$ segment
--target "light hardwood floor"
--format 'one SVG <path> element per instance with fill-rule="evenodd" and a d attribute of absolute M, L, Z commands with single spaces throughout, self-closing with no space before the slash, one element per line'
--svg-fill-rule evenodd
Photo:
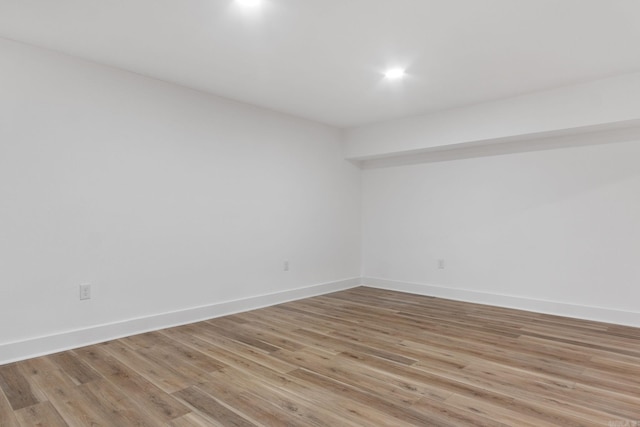
<path fill-rule="evenodd" d="M 640 427 L 640 329 L 452 301 L 361 287 L 346 291 L 175 328 L 140 335 L 0 367 L 0 426 L 259 426 L 457 426 L 469 425 L 504 426 L 615 426 Z"/>

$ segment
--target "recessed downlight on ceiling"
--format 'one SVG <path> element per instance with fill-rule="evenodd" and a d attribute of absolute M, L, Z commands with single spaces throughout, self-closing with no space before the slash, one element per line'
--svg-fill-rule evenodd
<path fill-rule="evenodd" d="M 243 7 L 250 8 L 256 7 L 260 5 L 262 1 L 260 0 L 236 0 L 236 3 Z"/>
<path fill-rule="evenodd" d="M 402 68 L 391 68 L 393 69 L 388 69 L 384 74 L 385 78 L 390 80 L 394 80 L 403 78 L 404 77 L 406 73 L 404 69 Z"/>

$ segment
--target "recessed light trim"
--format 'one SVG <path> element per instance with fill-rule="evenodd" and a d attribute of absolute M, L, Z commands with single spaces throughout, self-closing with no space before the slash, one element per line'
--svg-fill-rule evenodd
<path fill-rule="evenodd" d="M 406 73 L 405 69 L 401 68 L 391 68 L 393 69 L 388 69 L 384 74 L 385 78 L 391 80 L 395 80 L 403 78 L 406 74 Z"/>

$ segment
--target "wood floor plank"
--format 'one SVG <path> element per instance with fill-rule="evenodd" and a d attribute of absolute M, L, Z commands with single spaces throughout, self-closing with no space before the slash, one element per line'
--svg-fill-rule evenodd
<path fill-rule="evenodd" d="M 48 399 L 67 424 L 71 427 L 94 426 L 117 426 L 112 420 L 109 414 L 105 413 L 104 408 L 93 399 L 87 396 L 81 386 L 76 385 L 62 370 L 41 372 L 32 376 L 31 380 L 47 395 Z"/>
<path fill-rule="evenodd" d="M 112 383 L 137 404 L 139 412 L 147 417 L 160 423 L 164 423 L 189 413 L 188 408 L 179 402 L 169 394 L 157 387 L 130 368 L 112 356 L 100 346 L 92 346 L 74 351 L 105 378 Z"/>
<path fill-rule="evenodd" d="M 461 395 L 455 394 L 445 401 L 447 405 L 469 413 L 477 414 L 479 419 L 487 419 L 498 420 L 510 426 L 535 427 L 548 427 L 557 426 L 560 424 L 553 424 L 535 417 L 522 414 L 514 411 L 507 405 L 495 405 L 479 399 Z"/>
<path fill-rule="evenodd" d="M 275 425 L 293 425 L 323 427 L 331 427 L 337 425 L 342 425 L 350 427 L 357 427 L 363 423 L 356 424 L 335 413 L 339 411 L 335 401 L 329 408 L 321 401 L 326 398 L 326 394 L 322 394 L 319 398 L 315 399 L 307 393 L 301 394 L 295 392 L 297 388 L 293 378 L 288 378 L 283 382 L 274 382 L 267 378 L 254 377 L 250 372 L 230 368 L 214 373 L 220 380 L 203 385 L 209 392 L 217 397 L 224 393 L 227 384 L 244 384 L 243 389 L 247 391 L 249 396 L 258 402 L 263 402 L 276 410 L 280 416 Z M 266 422 L 265 425 L 272 425 Z"/>
<path fill-rule="evenodd" d="M 19 427 L 19 424 L 14 412 L 2 389 L 0 389 L 0 427 Z"/>
<path fill-rule="evenodd" d="M 208 354 L 225 364 L 236 368 L 245 370 L 254 373 L 254 375 L 263 377 L 278 383 L 283 383 L 287 381 L 282 374 L 275 369 L 270 368 L 270 360 L 278 360 L 276 359 L 264 359 L 265 364 L 255 361 L 251 358 L 242 353 L 238 353 L 228 349 L 221 345 L 208 341 L 209 349 L 207 350 Z"/>
<path fill-rule="evenodd" d="M 39 401 L 33 392 L 30 385 L 19 368 L 17 363 L 1 366 L 0 367 L 0 386 L 13 410 L 17 410 L 39 403 Z"/>
<path fill-rule="evenodd" d="M 362 426 L 599 426 L 640 424 L 640 329 L 636 328 L 370 288 L 357 288 L 118 340 L 7 365 L 0 367 L 0 427 L 33 425 L 62 426 L 168 426 L 172 427 L 269 426 L 357 427 Z"/>
<path fill-rule="evenodd" d="M 84 384 L 100 378 L 100 376 L 89 366 L 79 359 L 75 353 L 71 352 L 62 352 L 48 357 L 52 360 L 51 361 L 66 373 L 72 380 L 78 384 Z"/>
<path fill-rule="evenodd" d="M 291 373 L 291 375 L 310 384 L 312 384 L 340 397 L 353 400 L 367 406 L 376 408 L 401 421 L 416 425 L 447 425 L 442 419 L 431 414 L 423 413 L 407 408 L 389 401 L 340 382 L 301 368 Z"/>
<path fill-rule="evenodd" d="M 268 426 L 289 425 L 310 425 L 318 427 L 329 427 L 332 421 L 339 421 L 330 416 L 326 417 L 318 415 L 309 405 L 300 404 L 300 400 L 286 394 L 281 386 L 274 387 L 263 381 L 258 380 L 250 375 L 233 368 L 228 368 L 214 374 L 220 381 L 212 381 L 199 386 L 211 395 L 224 402 L 257 423 Z"/>
<path fill-rule="evenodd" d="M 579 405 L 588 405 L 599 410 L 610 414 L 616 419 L 620 419 L 636 421 L 640 421 L 640 395 L 630 395 L 601 389 L 594 385 L 588 385 L 577 383 L 572 391 L 570 391 L 569 397 Z"/>
<path fill-rule="evenodd" d="M 250 420 L 256 423 L 267 425 L 296 425 L 296 420 L 289 414 L 280 410 L 277 406 L 260 398 L 255 394 L 255 390 L 263 386 L 250 379 L 243 384 L 242 377 L 231 374 L 227 376 L 226 371 L 234 372 L 233 367 L 222 371 L 216 374 L 217 379 L 198 386 L 201 390 L 212 396 L 243 414 Z M 231 375 L 233 380 L 228 379 Z M 250 387 L 245 383 L 250 383 Z"/>
<path fill-rule="evenodd" d="M 137 353 L 122 341 L 107 342 L 103 349 L 109 353 L 124 364 L 132 368 L 139 374 L 158 387 L 169 393 L 186 388 L 190 385 L 190 382 L 172 368 L 161 365 Z"/>
<path fill-rule="evenodd" d="M 263 352 L 252 347 L 236 342 L 225 337 L 218 337 L 214 340 L 210 340 L 210 335 L 206 334 L 201 337 L 198 334 L 198 330 L 193 329 L 189 332 L 172 329 L 163 332 L 168 336 L 185 346 L 190 346 L 208 355 L 216 360 L 224 366 L 230 363 L 228 358 L 225 358 L 225 354 L 233 353 L 235 356 L 240 355 L 245 359 L 260 364 L 280 373 L 288 372 L 296 368 L 295 366 L 282 362 L 275 358 L 271 357 Z M 227 350 L 227 353 L 221 353 L 221 349 Z"/>
<path fill-rule="evenodd" d="M 119 391 L 119 389 L 111 383 L 104 379 L 82 384 L 79 388 L 84 395 L 91 406 L 99 409 L 103 420 L 107 420 L 112 424 L 124 426 L 129 425 L 141 427 L 153 427 L 158 425 L 156 420 L 141 413 L 135 402 L 127 395 Z"/>
<path fill-rule="evenodd" d="M 196 409 L 225 426 L 234 427 L 257 427 L 255 424 L 242 417 L 217 401 L 217 400 L 203 392 L 196 387 L 191 387 L 174 393 L 175 396 L 181 399 Z"/>
<path fill-rule="evenodd" d="M 19 367 L 26 376 L 37 375 L 43 373 L 57 371 L 61 368 L 53 362 L 50 356 L 44 356 L 23 361 L 18 364 Z"/>
<path fill-rule="evenodd" d="M 154 363 L 164 371 L 170 371 L 185 384 L 196 384 L 207 376 L 208 370 L 202 369 L 192 363 L 193 356 L 187 357 L 183 354 L 194 354 L 198 352 L 179 351 L 175 348 L 169 348 L 163 345 L 151 346 L 144 345 L 135 352 L 146 361 Z M 144 342 L 148 342 L 147 333 L 126 339 L 129 344 L 134 341 Z M 216 363 L 212 370 L 217 370 L 220 365 Z M 163 336 L 158 333 L 157 336 Z"/>
<path fill-rule="evenodd" d="M 412 409 L 416 410 L 420 412 L 432 413 L 446 420 L 446 422 L 456 425 L 471 425 L 481 427 L 504 427 L 509 425 L 482 415 L 477 412 L 463 409 L 449 404 L 448 401 L 437 401 L 427 398 L 423 398 L 412 404 Z M 527 424 L 521 422 L 521 419 L 514 412 L 512 420 L 517 420 L 523 427 Z"/>
<path fill-rule="evenodd" d="M 192 412 L 176 419 L 167 424 L 168 427 L 226 427 L 221 423 L 216 421 L 197 413 Z"/>
<path fill-rule="evenodd" d="M 578 402 L 569 398 L 575 385 L 559 384 L 544 377 L 538 377 L 521 371 L 504 368 L 492 363 L 478 363 L 456 373 L 452 372 L 443 374 L 450 377 L 482 388 L 493 393 L 505 393 L 518 403 L 511 406 L 523 408 L 513 409 L 525 414 L 532 412 L 539 413 L 538 418 L 543 419 L 550 418 L 555 422 L 559 419 L 565 418 L 578 422 L 583 418 L 591 422 L 598 422 L 605 425 L 611 418 L 611 414 L 597 410 L 591 406 L 582 405 Z M 564 421 L 568 426 L 570 421 Z"/>
<path fill-rule="evenodd" d="M 49 427 L 67 427 L 68 425 L 49 401 L 47 401 L 24 408 L 20 410 L 16 411 L 16 415 L 22 427 L 32 426 Z"/>
<path fill-rule="evenodd" d="M 156 353 L 161 353 L 166 361 L 172 363 L 175 359 L 191 364 L 205 372 L 209 372 L 217 370 L 225 366 L 196 349 L 184 346 L 169 338 L 161 332 L 152 332 L 145 334 L 139 335 L 135 337 L 131 337 L 131 340 L 136 339 L 138 342 L 138 346 L 146 350 L 150 350 Z"/>
<path fill-rule="evenodd" d="M 411 385 L 394 377 L 372 369 L 368 369 L 362 365 L 343 358 L 334 358 L 304 350 L 293 352 L 282 350 L 273 354 L 273 357 L 280 358 L 305 369 L 363 390 L 373 390 L 377 393 L 383 395 L 389 400 L 409 405 L 423 396 L 421 388 L 418 384 Z"/>
<path fill-rule="evenodd" d="M 214 328 L 217 334 L 262 350 L 268 352 L 277 351 L 279 348 L 273 345 L 267 343 L 259 339 L 253 334 L 242 331 L 240 327 L 232 322 L 231 328 L 223 317 L 206 322 Z"/>

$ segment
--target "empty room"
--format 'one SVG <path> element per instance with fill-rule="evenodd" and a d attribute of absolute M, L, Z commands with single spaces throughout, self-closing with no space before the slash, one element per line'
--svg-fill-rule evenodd
<path fill-rule="evenodd" d="M 640 0 L 0 0 L 0 427 L 44 427 L 489 426 L 640 426 Z"/>

